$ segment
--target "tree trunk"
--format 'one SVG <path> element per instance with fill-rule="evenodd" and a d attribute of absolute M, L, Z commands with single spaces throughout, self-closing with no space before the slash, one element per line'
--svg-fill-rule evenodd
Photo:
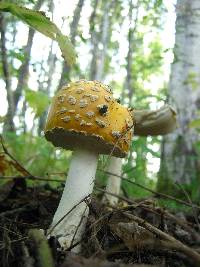
<path fill-rule="evenodd" d="M 197 133 L 194 128 L 190 128 L 190 123 L 197 118 L 197 112 L 196 91 L 200 91 L 200 61 L 198 56 L 200 44 L 200 0 L 177 0 L 176 11 L 177 16 L 176 23 L 176 37 L 174 51 L 174 61 L 172 65 L 170 82 L 169 87 L 169 101 L 177 110 L 178 129 L 173 133 L 164 138 L 162 148 L 162 156 L 159 180 L 158 183 L 158 190 L 166 190 L 170 191 L 170 185 L 175 182 L 183 184 L 189 184 L 196 183 L 199 178 L 199 171 L 197 167 L 198 163 L 198 156 L 196 146 L 198 139 Z"/>
<path fill-rule="evenodd" d="M 128 51 L 126 59 L 126 73 L 127 73 L 124 84 L 124 88 L 122 90 L 122 94 L 121 98 L 123 103 L 126 96 L 128 96 L 128 104 L 130 105 L 134 91 L 133 84 L 133 79 L 132 68 L 133 60 L 134 48 L 135 34 L 137 29 L 139 8 L 139 0 L 137 2 L 135 6 L 133 6 L 133 2 L 134 1 L 130 0 L 129 6 L 129 22 L 128 41 Z M 134 19 L 133 12 L 133 8 L 135 11 L 135 17 Z M 125 90 L 127 90 L 127 95 L 125 91 Z"/>
<path fill-rule="evenodd" d="M 105 59 L 107 51 L 107 48 L 109 40 L 110 22 L 110 18 L 109 11 L 110 11 L 112 7 L 113 1 L 107 1 L 104 8 L 104 13 L 102 18 L 101 33 L 101 40 L 100 40 L 102 47 L 101 49 L 98 49 L 98 59 L 97 57 L 98 63 L 97 61 L 96 75 L 95 79 L 101 81 L 104 75 L 104 71 Z"/>
<path fill-rule="evenodd" d="M 29 65 L 31 53 L 32 43 L 33 45 L 33 39 L 35 32 L 36 31 L 31 28 L 30 27 L 29 31 L 27 43 L 24 49 L 25 59 L 20 68 L 19 71 L 18 77 L 18 81 L 16 89 L 14 92 L 11 89 L 11 81 L 9 82 L 10 84 L 6 86 L 7 92 L 8 108 L 7 115 L 7 119 L 5 122 L 3 131 L 14 131 L 15 129 L 13 120 L 17 110 L 17 106 L 21 96 L 23 88 L 27 85 L 27 83 L 29 72 Z M 44 2 L 46 0 L 38 0 L 34 8 L 34 10 L 39 10 Z M 1 31 L 3 30 L 1 26 Z M 3 52 L 3 48 L 2 46 L 2 50 Z M 8 83 L 8 82 L 9 81 L 5 82 Z M 5 44 L 5 39 L 4 42 Z"/>
<path fill-rule="evenodd" d="M 90 72 L 89 76 L 91 80 L 95 80 L 96 76 L 97 66 L 96 62 L 97 62 L 98 47 L 99 39 L 100 39 L 99 34 L 95 29 L 95 25 L 97 18 L 97 10 L 99 2 L 99 0 L 95 0 L 93 8 L 93 12 L 91 13 L 90 20 L 90 26 L 91 44 L 92 48 L 91 50 L 92 58 L 90 66 Z"/>
<path fill-rule="evenodd" d="M 50 51 L 48 57 L 47 63 L 48 67 L 48 71 L 45 71 L 44 75 L 43 73 L 43 80 L 40 81 L 40 78 L 39 81 L 39 91 L 41 91 L 45 92 L 48 96 L 50 95 L 50 91 L 52 82 L 52 78 L 54 71 L 55 66 L 57 59 L 56 55 L 54 54 L 52 48 L 53 50 L 53 42 L 52 40 Z M 47 114 L 47 110 L 40 116 L 38 126 L 38 135 L 41 135 L 42 131 L 43 131 L 46 120 Z M 47 85 L 45 89 L 44 87 L 44 81 L 45 81 L 48 76 Z M 43 62 L 40 64 L 43 65 Z"/>
<path fill-rule="evenodd" d="M 72 22 L 70 26 L 70 38 L 73 45 L 75 45 L 75 38 L 77 34 L 79 21 L 80 21 L 81 12 L 83 8 L 84 2 L 86 0 L 79 0 L 79 1 L 75 9 L 73 18 Z M 70 72 L 70 67 L 66 64 L 65 60 L 63 63 L 61 77 L 59 82 L 58 89 L 60 89 L 68 80 L 69 82 Z"/>
<path fill-rule="evenodd" d="M 27 43 L 24 49 L 25 59 L 20 68 L 18 78 L 18 82 L 17 87 L 14 94 L 14 107 L 15 113 L 17 108 L 17 107 L 20 97 L 21 97 L 23 88 L 27 85 L 29 72 L 29 66 L 31 54 L 31 51 L 33 43 L 33 39 L 35 32 L 35 30 L 31 28 L 29 30 Z M 34 8 L 34 10 L 39 10 L 44 2 L 46 0 L 38 0 Z"/>
<path fill-rule="evenodd" d="M 0 14 L 0 22 L 1 42 L 1 50 L 2 66 L 5 84 L 6 89 L 7 93 L 8 110 L 7 112 L 6 121 L 4 125 L 4 130 L 10 131 L 14 131 L 15 130 L 13 118 L 14 118 L 14 104 L 13 97 L 11 89 L 11 80 L 9 68 L 9 64 L 7 56 L 6 40 L 5 33 L 5 28 L 4 18 L 3 14 Z"/>

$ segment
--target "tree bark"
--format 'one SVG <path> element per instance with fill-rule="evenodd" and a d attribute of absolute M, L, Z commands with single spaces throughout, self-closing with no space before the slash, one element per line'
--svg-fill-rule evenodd
<path fill-rule="evenodd" d="M 36 31 L 31 28 L 30 27 L 29 31 L 27 43 L 24 49 L 25 59 L 24 61 L 20 67 L 18 77 L 18 81 L 16 89 L 14 92 L 11 89 L 11 81 L 9 76 L 8 73 L 6 74 L 10 81 L 7 81 L 7 87 L 6 85 L 7 92 L 8 108 L 7 115 L 7 119 L 5 122 L 3 131 L 14 131 L 15 129 L 14 122 L 13 122 L 15 114 L 16 114 L 18 103 L 22 94 L 23 89 L 27 84 L 29 72 L 29 67 L 31 52 L 32 45 L 33 43 L 33 39 L 35 32 Z M 34 10 L 39 10 L 44 2 L 46 0 L 38 0 L 34 8 Z M 9 69 L 8 60 L 7 62 L 7 69 Z M 4 44 L 5 42 L 5 32 L 4 34 Z M 1 26 L 1 31 L 3 30 Z M 2 46 L 2 50 L 3 52 L 3 48 Z M 5 62 L 5 57 L 4 60 Z"/>
<path fill-rule="evenodd" d="M 198 140 L 198 136 L 196 130 L 190 127 L 190 123 L 197 118 L 197 109 L 196 92 L 200 90 L 200 61 L 198 56 L 200 44 L 200 0 L 177 0 L 176 11 L 177 16 L 176 23 L 176 35 L 174 51 L 174 61 L 171 68 L 171 76 L 169 86 L 169 103 L 176 107 L 178 126 L 177 130 L 164 138 L 162 148 L 162 156 L 160 172 L 158 184 L 158 190 L 170 190 L 170 184 L 177 182 L 183 184 L 188 184 L 197 183 L 199 178 L 198 157 L 196 146 Z"/>
<path fill-rule="evenodd" d="M 48 96 L 50 95 L 50 91 L 52 82 L 52 78 L 54 71 L 55 66 L 57 59 L 56 55 L 54 54 L 52 50 L 53 48 L 53 42 L 52 40 L 50 51 L 48 57 L 47 63 L 48 67 L 48 69 L 44 74 L 43 80 L 39 81 L 39 91 L 45 92 Z M 38 135 L 41 135 L 42 131 L 43 131 L 47 115 L 47 110 L 40 116 L 38 126 Z M 44 81 L 48 76 L 47 82 L 47 86 L 45 88 L 44 85 Z M 43 65 L 43 63 L 40 64 Z"/>
<path fill-rule="evenodd" d="M 97 19 L 97 7 L 98 9 L 99 0 L 95 0 L 93 8 L 93 12 L 91 13 L 90 20 L 90 26 L 91 44 L 92 48 L 91 50 L 92 58 L 90 66 L 90 72 L 89 76 L 91 80 L 95 80 L 96 76 L 97 67 L 96 65 L 98 50 L 98 45 L 100 38 L 100 36 L 98 32 L 97 32 L 95 28 L 95 24 Z"/>
<path fill-rule="evenodd" d="M 75 9 L 73 18 L 72 22 L 70 26 L 70 36 L 71 42 L 74 46 L 75 44 L 75 38 L 77 34 L 79 22 L 84 3 L 85 0 L 79 0 L 79 1 Z M 70 68 L 65 61 L 63 63 L 61 77 L 59 82 L 58 89 L 59 89 L 68 81 L 69 81 Z"/>
<path fill-rule="evenodd" d="M 8 110 L 7 112 L 6 121 L 4 125 L 4 130 L 10 131 L 14 131 L 15 129 L 13 118 L 14 118 L 14 104 L 13 97 L 11 89 L 11 79 L 10 75 L 9 64 L 7 56 L 6 40 L 5 33 L 5 23 L 3 14 L 0 14 L 0 22 L 1 42 L 1 51 L 2 65 L 4 78 L 5 84 L 6 89 L 7 93 Z"/>
<path fill-rule="evenodd" d="M 123 103 L 125 97 L 128 96 L 128 104 L 130 105 L 133 95 L 134 91 L 133 84 L 133 79 L 132 68 L 134 51 L 134 47 L 135 35 L 137 28 L 138 17 L 139 9 L 139 0 L 137 2 L 135 6 L 133 6 L 133 2 L 134 1 L 130 0 L 129 7 L 130 5 L 129 12 L 129 22 L 128 41 L 128 51 L 126 59 L 126 73 L 127 73 L 124 84 L 124 87 L 122 91 L 122 96 L 121 96 Z M 135 17 L 134 19 L 133 9 L 135 9 Z M 125 90 L 127 90 L 127 95 L 125 91 Z"/>
<path fill-rule="evenodd" d="M 102 18 L 101 33 L 101 38 L 100 40 L 102 47 L 101 49 L 98 49 L 98 56 L 97 61 L 98 59 L 97 65 L 95 79 L 101 81 L 104 75 L 104 71 L 105 59 L 107 51 L 107 48 L 109 40 L 110 22 L 110 18 L 109 11 L 110 11 L 112 7 L 113 1 L 107 1 L 104 8 L 104 13 Z"/>
<path fill-rule="evenodd" d="M 29 72 L 29 66 L 31 54 L 31 50 L 32 48 L 35 31 L 34 29 L 30 28 L 29 30 L 27 43 L 24 49 L 25 59 L 25 60 L 22 64 L 19 70 L 18 82 L 17 87 L 14 94 L 14 111 L 16 112 L 17 107 L 20 97 L 21 97 L 23 88 L 27 85 Z M 39 10 L 44 2 L 46 0 L 38 0 L 34 8 L 34 10 Z"/>

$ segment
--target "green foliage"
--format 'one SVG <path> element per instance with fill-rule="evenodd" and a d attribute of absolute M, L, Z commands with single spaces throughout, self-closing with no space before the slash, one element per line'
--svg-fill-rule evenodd
<path fill-rule="evenodd" d="M 36 117 L 40 117 L 43 113 L 48 107 L 50 103 L 50 98 L 44 93 L 40 91 L 35 91 L 28 89 L 26 89 L 25 92 L 25 98 L 30 107 L 32 108 L 34 112 Z"/>
<path fill-rule="evenodd" d="M 147 143 L 147 139 L 142 137 L 138 138 L 134 138 L 132 142 L 131 148 L 130 151 L 129 156 L 123 167 L 123 176 L 127 177 L 128 179 L 140 184 L 152 187 L 153 186 L 152 181 L 147 178 L 146 159 L 146 155 L 147 151 L 146 149 Z M 123 181 L 122 185 L 126 193 L 134 198 L 140 198 L 146 196 L 150 195 L 149 194 L 146 190 L 144 190 L 125 181 Z"/>
<path fill-rule="evenodd" d="M 161 199 L 157 200 L 157 205 L 165 208 L 173 212 L 178 212 L 191 213 L 193 212 L 192 208 L 180 204 L 175 201 L 164 199 Z"/>
<path fill-rule="evenodd" d="M 22 7 L 15 4 L 5 2 L 1 2 L 0 5 L 0 10 L 5 12 L 9 12 L 17 17 L 25 23 L 29 25 L 31 27 L 40 32 L 46 36 L 58 42 L 59 45 L 62 52 L 63 56 L 68 64 L 69 65 L 73 65 L 75 62 L 76 55 L 73 47 L 67 36 L 64 36 L 54 23 L 53 23 L 45 16 L 44 12 L 34 11 L 27 8 Z"/>
<path fill-rule="evenodd" d="M 68 151 L 57 149 L 50 143 L 45 140 L 44 137 L 40 137 L 31 135 L 30 133 L 17 135 L 8 131 L 4 137 L 6 146 L 11 154 L 27 169 L 34 175 L 44 177 L 48 174 L 49 180 L 54 179 L 63 179 L 64 180 L 67 169 L 69 164 L 69 159 L 72 152 Z M 57 183 L 53 183 L 56 186 L 60 185 Z"/>
<path fill-rule="evenodd" d="M 11 50 L 9 51 L 9 55 L 8 56 L 14 59 L 14 58 L 18 59 L 21 63 L 23 63 L 25 59 L 25 55 L 22 51 L 21 49 L 13 49 L 15 50 Z"/>
<path fill-rule="evenodd" d="M 196 119 L 196 120 L 191 121 L 189 125 L 191 128 L 200 128 L 200 119 Z"/>
<path fill-rule="evenodd" d="M 149 88 L 145 87 L 154 75 L 160 74 L 163 61 L 163 49 L 159 37 L 159 32 L 162 24 L 163 6 L 162 0 L 141 0 L 139 7 L 139 15 L 134 34 L 134 41 L 132 45 L 133 57 L 131 68 L 133 95 L 131 106 L 138 108 L 149 108 L 152 101 L 156 102 L 165 100 L 166 95 L 166 91 L 160 91 L 157 95 L 153 95 Z M 56 149 L 42 137 L 33 136 L 29 131 L 25 134 L 6 133 L 6 141 L 12 154 L 30 171 L 35 175 L 43 176 L 47 173 L 54 173 L 52 178 L 59 178 L 63 177 L 56 173 L 61 173 L 66 172 L 69 162 L 71 152 L 63 151 Z M 125 71 L 126 63 L 126 54 L 121 48 L 126 46 L 126 32 L 123 23 L 128 21 L 128 17 L 129 1 L 116 0 L 109 12 L 109 18 L 111 22 L 109 26 L 109 37 L 106 44 L 106 53 L 104 64 L 104 78 L 113 88 L 116 93 L 120 94 L 124 85 L 124 75 L 120 75 Z M 59 42 L 61 49 L 65 55 L 68 64 L 74 64 L 75 58 L 75 53 L 67 37 L 63 36 L 60 31 L 43 13 L 24 8 L 11 3 L 16 1 L 0 2 L 0 9 L 11 13 L 21 20 L 50 38 Z M 134 137 L 128 158 L 124 161 L 123 170 L 123 175 L 135 182 L 145 185 L 150 188 L 155 188 L 156 180 L 150 179 L 147 167 L 147 153 L 151 154 L 154 158 L 159 158 L 160 154 L 152 149 L 149 144 L 160 143 L 160 139 L 156 137 L 150 140 L 146 138 Z M 69 72 L 70 76 L 66 72 L 66 77 L 70 80 L 75 80 L 81 77 L 89 77 L 90 63 L 89 61 L 92 55 L 91 44 L 91 37 L 88 33 L 93 34 L 93 38 L 96 38 L 97 44 L 100 48 L 96 56 L 97 62 L 102 51 L 105 47 L 101 48 L 102 19 L 105 9 L 106 1 L 99 1 L 93 22 L 89 21 L 88 29 L 84 29 L 88 26 L 84 21 L 89 20 L 82 11 L 83 21 L 76 35 L 76 41 L 77 51 L 90 51 L 80 61 L 87 57 L 87 63 L 81 70 L 78 65 L 74 65 L 73 70 Z M 47 108 L 49 104 L 49 97 L 42 92 L 25 89 L 24 93 L 26 101 L 35 114 L 36 121 L 32 131 L 37 133 L 38 122 L 39 118 Z M 138 187 L 131 185 L 127 182 L 123 182 L 123 189 L 129 196 L 136 197 L 144 197 L 150 194 Z M 25 58 L 25 54 L 22 48 L 8 46 L 9 50 L 8 54 L 10 63 L 15 59 L 23 63 Z M 35 74 L 41 77 L 41 82 L 46 82 L 48 78 L 48 66 L 43 70 L 43 63 L 37 62 L 42 68 L 35 68 Z M 97 172 L 98 182 L 102 185 L 106 185 L 106 175 L 99 171 Z M 10 75 L 14 78 L 18 77 L 19 72 L 16 66 L 10 65 Z M 101 156 L 98 167 L 104 169 L 107 162 L 107 156 Z M 29 0 L 19 0 L 18 4 L 31 6 L 37 1 Z M 12 36 L 12 25 L 17 22 L 10 16 L 8 31 Z M 146 34 L 150 33 L 153 31 L 157 32 L 156 36 L 145 41 Z M 125 34 L 122 38 L 117 39 L 113 36 L 118 33 Z M 111 78 L 119 72 L 119 79 Z M 92 11 L 96 1 L 91 1 Z M 121 59 L 120 51 L 124 55 L 124 60 Z M 136 7 L 134 6 L 133 14 L 136 14 Z M 57 81 L 53 81 L 52 86 L 56 85 Z M 17 132 L 21 130 L 18 123 Z M 30 62 L 35 64 L 33 57 Z M 45 68 L 47 63 L 43 58 Z M 52 94 L 52 87 L 50 91 Z"/>

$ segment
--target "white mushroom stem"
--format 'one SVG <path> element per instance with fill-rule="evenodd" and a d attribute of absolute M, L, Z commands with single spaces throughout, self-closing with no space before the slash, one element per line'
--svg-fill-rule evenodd
<path fill-rule="evenodd" d="M 106 187 L 106 191 L 111 193 L 114 194 L 119 195 L 120 191 L 121 183 L 121 179 L 118 179 L 120 178 L 113 175 L 114 174 L 118 176 L 122 175 L 121 174 L 122 168 L 122 160 L 123 159 L 112 156 L 110 159 L 107 169 L 107 172 L 109 172 L 107 185 Z M 112 205 L 116 205 L 118 201 L 118 198 L 109 194 L 105 194 L 104 197 L 104 201 L 105 201 Z"/>
<path fill-rule="evenodd" d="M 88 207 L 86 203 L 81 201 L 90 194 L 91 194 L 93 190 L 94 182 L 98 159 L 98 154 L 90 151 L 82 150 L 77 150 L 73 153 L 72 157 L 67 179 L 60 203 L 54 216 L 52 224 L 49 230 L 50 236 L 56 236 L 62 248 L 66 249 L 76 242 L 80 240 L 85 229 L 88 213 Z M 59 220 L 68 213 L 72 209 L 73 209 L 62 221 L 58 223 Z M 79 252 L 80 246 L 74 249 L 75 252 Z M 75 209 L 74 207 L 80 202 L 81 202 Z"/>

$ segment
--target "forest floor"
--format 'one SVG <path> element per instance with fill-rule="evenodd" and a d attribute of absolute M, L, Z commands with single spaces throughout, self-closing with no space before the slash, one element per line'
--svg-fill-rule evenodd
<path fill-rule="evenodd" d="M 82 267 L 163 267 L 200 267 L 200 207 L 193 203 L 188 197 L 188 202 L 150 190 L 152 194 L 151 198 L 134 200 L 126 197 L 118 196 L 119 204 L 113 208 L 101 201 L 104 190 L 96 187 L 96 194 L 89 202 L 85 200 L 89 207 L 90 211 L 85 232 L 81 240 L 67 251 L 63 251 L 55 238 L 47 239 L 45 235 L 58 205 L 64 186 L 59 180 L 60 187 L 54 189 L 47 178 L 35 177 L 18 162 L 9 152 L 1 139 L 2 151 L 0 155 L 0 176 L 1 180 L 0 191 L 0 267 Z M 158 196 L 179 203 L 180 209 L 174 212 L 159 205 Z M 78 245 L 82 248 L 80 255 L 73 253 L 73 248 Z M 16 175 L 6 176 L 7 171 Z"/>
<path fill-rule="evenodd" d="M 22 178 L 15 178 L 4 183 L 0 188 L 0 266 L 7 267 L 7 266 L 44 267 L 48 266 L 51 267 L 48 261 L 52 253 L 54 264 L 51 266 L 74 267 L 120 267 L 131 266 L 135 267 L 182 266 L 200 266 L 200 226 L 198 220 L 198 214 L 193 208 L 190 214 L 182 212 L 173 213 L 156 205 L 155 199 L 138 200 L 132 204 L 121 201 L 117 207 L 112 208 L 102 204 L 99 197 L 94 197 L 89 205 L 90 209 L 90 213 L 85 234 L 83 238 L 80 242 L 82 246 L 82 251 L 80 255 L 75 254 L 69 250 L 64 252 L 58 246 L 55 239 L 48 240 L 43 236 L 42 231 L 36 231 L 34 234 L 31 229 L 47 229 L 51 222 L 54 213 L 57 207 L 61 195 L 62 187 L 59 190 L 51 188 L 49 184 L 27 186 L 27 180 Z"/>

